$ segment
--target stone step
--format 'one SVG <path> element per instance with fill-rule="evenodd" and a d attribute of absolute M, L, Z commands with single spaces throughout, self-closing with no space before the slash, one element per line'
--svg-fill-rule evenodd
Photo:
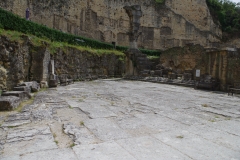
<path fill-rule="evenodd" d="M 13 110 L 18 107 L 21 101 L 22 100 L 18 97 L 14 96 L 0 96 L 0 111 L 9 111 Z"/>
<path fill-rule="evenodd" d="M 4 92 L 2 93 L 2 97 L 11 96 L 19 97 L 21 100 L 25 100 L 31 98 L 31 95 L 28 93 L 24 91 L 7 91 L 9 92 Z"/>
<path fill-rule="evenodd" d="M 27 86 L 18 86 L 20 87 L 15 87 L 14 86 L 13 91 L 24 91 L 28 93 L 31 93 L 31 88 Z"/>

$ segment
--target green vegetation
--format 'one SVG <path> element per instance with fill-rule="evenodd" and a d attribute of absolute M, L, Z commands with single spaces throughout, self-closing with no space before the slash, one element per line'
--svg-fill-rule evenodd
<path fill-rule="evenodd" d="M 210 122 L 215 122 L 217 121 L 213 119 L 209 119 Z"/>
<path fill-rule="evenodd" d="M 20 112 L 22 111 L 23 107 L 25 107 L 27 105 L 31 105 L 33 103 L 35 96 L 32 97 L 28 100 L 26 100 L 20 103 L 19 105 L 15 110 L 15 111 Z"/>
<path fill-rule="evenodd" d="M 67 48 L 75 48 L 81 51 L 86 51 L 95 54 L 99 55 L 106 54 L 113 54 L 123 56 L 125 55 L 120 51 L 116 50 L 99 49 L 95 49 L 90 47 L 83 46 L 73 45 L 63 42 L 59 42 L 53 41 L 52 43 L 49 39 L 39 38 L 35 36 L 18 32 L 16 31 L 12 31 L 8 30 L 0 29 L 0 35 L 2 35 L 8 37 L 11 41 L 15 41 L 19 43 L 22 43 L 26 37 L 29 37 L 30 40 L 33 45 L 37 47 L 40 46 L 44 45 L 48 45 L 51 55 L 52 54 L 56 53 L 59 49 L 63 50 L 66 54 L 67 52 Z"/>
<path fill-rule="evenodd" d="M 162 51 L 154 50 L 140 49 L 139 49 L 142 53 L 147 55 L 150 56 L 160 56 L 161 52 Z M 120 46 L 116 46 L 116 49 L 123 52 L 127 50 L 128 48 L 129 47 Z"/>
<path fill-rule="evenodd" d="M 8 126 L 8 128 L 14 128 L 18 126 L 16 126 Z"/>
<path fill-rule="evenodd" d="M 113 45 L 97 41 L 82 37 L 69 34 L 61 32 L 62 31 L 55 30 L 39 24 L 28 21 L 2 9 L 0 9 L 0 21 L 2 26 L 3 24 L 4 29 L 18 31 L 22 33 L 35 35 L 36 36 L 42 38 L 47 38 L 51 40 L 51 41 L 66 42 L 70 44 L 76 45 L 87 46 L 91 46 L 92 48 L 105 49 L 113 49 Z"/>
<path fill-rule="evenodd" d="M 70 146 L 70 148 L 73 148 L 75 145 L 73 142 Z"/>
<path fill-rule="evenodd" d="M 11 37 L 11 40 L 21 41 L 22 37 L 22 33 L 28 35 L 32 35 L 31 40 L 33 44 L 38 46 L 42 44 L 44 41 L 50 43 L 50 52 L 54 54 L 57 50 L 59 48 L 63 49 L 67 47 L 75 47 L 81 50 L 86 50 L 92 53 L 101 54 L 110 54 L 114 53 L 118 55 L 124 55 L 120 52 L 126 51 L 128 49 L 127 47 L 119 46 L 116 47 L 116 50 L 114 50 L 114 46 L 111 44 L 98 41 L 79 36 L 73 35 L 66 33 L 61 32 L 61 31 L 49 28 L 43 25 L 38 24 L 24 19 L 0 8 L 0 29 L 6 29 L 0 31 L 0 33 L 4 31 L 8 32 L 4 33 Z M 156 55 L 160 55 L 159 51 L 140 49 L 143 53 L 151 56 Z M 17 31 L 18 32 L 9 33 L 13 31 Z M 157 0 L 159 4 L 161 0 Z M 11 31 L 5 31 L 9 29 Z"/>
<path fill-rule="evenodd" d="M 161 3 L 161 4 L 165 2 L 165 0 L 155 0 L 156 3 Z"/>
<path fill-rule="evenodd" d="M 182 136 L 176 136 L 176 138 L 183 139 L 185 137 L 181 135 Z"/>
<path fill-rule="evenodd" d="M 80 125 L 83 126 L 84 126 L 84 122 L 82 121 L 80 121 Z"/>
<path fill-rule="evenodd" d="M 84 102 L 84 100 L 83 99 L 79 99 L 79 102 Z"/>
<path fill-rule="evenodd" d="M 207 104 L 202 104 L 202 107 L 209 107 L 209 105 Z"/>
<path fill-rule="evenodd" d="M 211 13 L 215 21 L 216 24 L 218 20 L 220 22 L 223 32 L 229 33 L 233 33 L 233 31 L 236 35 L 236 32 L 240 33 L 240 3 L 237 4 L 228 0 L 206 0 L 207 3 Z"/>
<path fill-rule="evenodd" d="M 157 60 L 161 57 L 159 56 L 147 56 L 148 59 L 153 60 L 157 59 Z"/>

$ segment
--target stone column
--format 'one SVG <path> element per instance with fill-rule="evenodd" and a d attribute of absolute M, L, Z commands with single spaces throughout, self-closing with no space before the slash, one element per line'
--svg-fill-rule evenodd
<path fill-rule="evenodd" d="M 54 74 L 54 60 L 51 60 L 50 63 L 51 67 L 50 70 L 51 74 Z"/>
<path fill-rule="evenodd" d="M 50 62 L 49 71 L 50 69 L 50 74 L 49 87 L 57 87 L 58 83 L 58 81 L 57 76 L 53 73 L 55 73 L 54 64 L 54 60 L 51 60 Z"/>

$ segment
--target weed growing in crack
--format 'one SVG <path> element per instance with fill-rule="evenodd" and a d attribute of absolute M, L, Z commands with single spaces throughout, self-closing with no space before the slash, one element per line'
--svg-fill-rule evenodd
<path fill-rule="evenodd" d="M 176 136 L 176 138 L 181 139 L 183 139 L 185 137 L 181 135 L 182 136 Z"/>
<path fill-rule="evenodd" d="M 58 145 L 59 142 L 57 140 L 53 141 Z"/>
<path fill-rule="evenodd" d="M 82 121 L 80 121 L 80 125 L 83 126 L 84 126 L 84 122 Z"/>
<path fill-rule="evenodd" d="M 75 145 L 73 142 L 70 146 L 70 148 L 73 148 Z"/>
<path fill-rule="evenodd" d="M 208 107 L 210 106 L 206 104 L 202 104 L 203 107 Z"/>
<path fill-rule="evenodd" d="M 8 128 L 15 128 L 17 126 L 8 126 Z"/>
<path fill-rule="evenodd" d="M 35 94 L 31 99 L 27 100 L 24 101 L 19 104 L 19 105 L 15 110 L 15 111 L 20 112 L 22 111 L 23 107 L 25 107 L 27 105 L 31 105 L 33 103 L 35 96 Z"/>
<path fill-rule="evenodd" d="M 69 105 L 69 108 L 72 109 L 73 109 L 73 107 Z"/>
<path fill-rule="evenodd" d="M 208 120 L 211 122 L 217 122 L 213 119 Z"/>
<path fill-rule="evenodd" d="M 79 99 L 79 102 L 84 102 L 84 100 L 83 99 Z"/>

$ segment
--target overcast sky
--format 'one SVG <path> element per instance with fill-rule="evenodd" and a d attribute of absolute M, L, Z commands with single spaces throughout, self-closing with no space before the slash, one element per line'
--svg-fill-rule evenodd
<path fill-rule="evenodd" d="M 231 0 L 231 1 L 236 3 L 240 2 L 240 0 Z"/>

